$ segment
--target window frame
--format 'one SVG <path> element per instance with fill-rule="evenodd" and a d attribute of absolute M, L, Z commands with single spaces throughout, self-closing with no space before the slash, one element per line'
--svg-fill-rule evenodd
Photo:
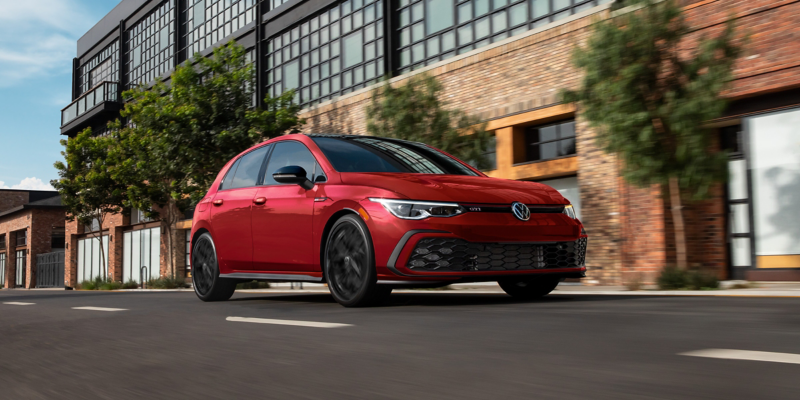
<path fill-rule="evenodd" d="M 519 163 L 515 163 L 512 165 L 521 165 L 555 160 L 577 156 L 577 125 L 574 117 L 568 118 L 542 124 L 526 126 L 523 131 L 525 147 L 525 161 Z M 570 154 L 562 155 L 555 157 L 539 159 L 540 160 L 529 160 L 528 150 L 533 145 L 539 146 L 543 144 L 558 143 L 572 139 L 575 143 L 575 152 Z M 536 129 L 546 128 L 552 126 L 559 127 L 557 132 L 558 136 L 554 139 L 536 142 L 529 142 L 527 138 L 530 131 Z M 560 137 L 560 126 L 569 122 L 573 122 L 573 136 L 569 137 Z"/>
<path fill-rule="evenodd" d="M 259 146 L 236 157 L 236 159 L 226 173 L 219 185 L 217 191 L 220 192 L 231 190 L 248 188 L 261 186 L 261 182 L 263 178 L 263 174 L 266 166 L 266 162 L 269 158 L 274 148 L 274 143 L 268 143 L 261 146 Z M 224 187 L 225 182 L 227 182 L 229 178 L 232 179 L 234 178 L 240 162 L 245 156 L 264 147 L 268 147 L 260 168 L 255 186 L 235 187 L 229 187 L 231 188 Z"/>

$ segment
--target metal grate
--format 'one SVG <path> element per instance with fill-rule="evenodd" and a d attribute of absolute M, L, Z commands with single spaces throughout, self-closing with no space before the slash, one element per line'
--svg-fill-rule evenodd
<path fill-rule="evenodd" d="M 562 268 L 575 268 L 585 265 L 585 254 L 587 246 L 587 238 L 581 238 L 573 242 L 560 242 L 544 244 L 484 243 L 473 243 L 461 239 L 449 238 L 425 238 L 419 241 L 407 263 L 407 267 L 414 270 L 431 271 L 499 271 Z"/>

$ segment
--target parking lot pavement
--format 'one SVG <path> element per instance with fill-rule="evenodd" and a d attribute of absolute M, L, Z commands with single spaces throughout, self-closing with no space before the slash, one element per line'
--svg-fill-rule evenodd
<path fill-rule="evenodd" d="M 97 292 L 4 290 L 0 292 L 0 399 L 66 398 L 90 399 L 195 398 L 421 399 L 552 398 L 694 398 L 755 399 L 795 398 L 800 391 L 800 365 L 789 362 L 800 354 L 800 322 L 797 299 L 630 296 L 557 294 L 535 302 L 517 302 L 502 294 L 417 292 L 393 295 L 386 305 L 362 309 L 341 308 L 328 294 L 237 293 L 229 302 L 203 303 L 187 292 L 105 293 Z"/>

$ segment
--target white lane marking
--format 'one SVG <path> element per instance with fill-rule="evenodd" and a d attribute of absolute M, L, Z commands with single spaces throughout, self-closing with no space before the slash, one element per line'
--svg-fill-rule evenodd
<path fill-rule="evenodd" d="M 5 302 L 2 304 L 13 305 L 22 305 L 20 306 L 29 305 L 34 305 L 37 303 L 19 302 Z"/>
<path fill-rule="evenodd" d="M 706 349 L 681 353 L 678 355 L 709 358 L 737 360 L 759 361 L 796 364 L 800 364 L 800 354 L 784 353 L 756 351 L 739 350 L 731 349 Z"/>
<path fill-rule="evenodd" d="M 225 321 L 240 322 L 244 322 L 264 324 L 286 325 L 293 326 L 324 328 L 334 328 L 352 326 L 351 324 L 320 322 L 309 321 L 287 320 L 240 317 L 227 317 Z"/>
<path fill-rule="evenodd" d="M 115 308 L 95 307 L 87 306 L 83 306 L 85 307 L 72 307 L 72 309 L 79 310 L 84 310 L 103 311 L 124 311 L 129 309 Z"/>

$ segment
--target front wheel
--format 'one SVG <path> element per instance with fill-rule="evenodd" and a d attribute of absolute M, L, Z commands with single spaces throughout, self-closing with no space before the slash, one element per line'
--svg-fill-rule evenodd
<path fill-rule="evenodd" d="M 527 277 L 523 278 L 509 278 L 498 281 L 499 286 L 509 295 L 517 299 L 526 300 L 540 298 L 552 292 L 559 283 L 559 278 L 555 277 Z"/>
<path fill-rule="evenodd" d="M 324 269 L 330 292 L 336 301 L 344 307 L 358 307 L 371 305 L 383 295 L 388 295 L 391 291 L 390 287 L 388 291 L 376 284 L 377 279 L 372 244 L 366 225 L 356 215 L 345 215 L 333 224 L 325 248 L 325 262 Z"/>
<path fill-rule="evenodd" d="M 228 300 L 234 293 L 236 286 L 236 281 L 219 277 L 219 272 L 218 261 L 213 240 L 208 232 L 201 235 L 197 240 L 194 245 L 191 257 L 193 287 L 196 294 L 200 299 L 207 302 L 212 301 L 221 301 Z"/>

